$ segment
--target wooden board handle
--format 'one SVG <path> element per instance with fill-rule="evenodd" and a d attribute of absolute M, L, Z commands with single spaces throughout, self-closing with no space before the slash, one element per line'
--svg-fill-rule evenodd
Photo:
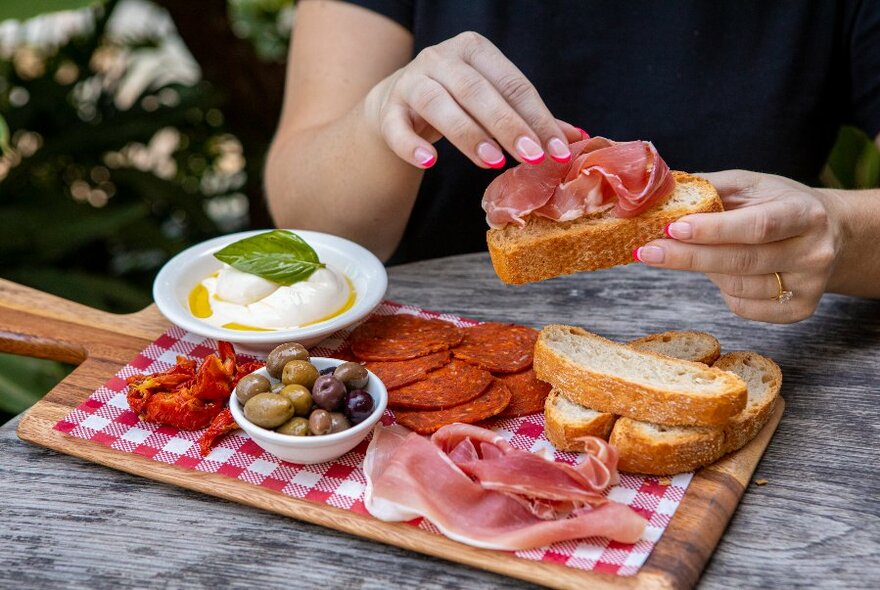
<path fill-rule="evenodd" d="M 0 352 L 4 352 L 77 364 L 81 363 L 88 356 L 89 344 L 99 340 L 95 331 L 132 335 L 151 340 L 157 336 L 155 313 L 150 307 L 134 314 L 120 315 L 102 311 L 0 278 Z"/>

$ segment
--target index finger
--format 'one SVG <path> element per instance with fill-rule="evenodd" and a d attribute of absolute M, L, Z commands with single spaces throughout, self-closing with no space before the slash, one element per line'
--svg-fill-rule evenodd
<path fill-rule="evenodd" d="M 539 138 L 542 144 L 546 146 L 549 140 L 553 138 L 565 139 L 566 135 L 562 130 L 535 88 L 523 73 L 492 43 L 476 34 L 469 36 L 463 33 L 466 51 L 463 58 L 489 81 L 526 122 Z"/>
<path fill-rule="evenodd" d="M 800 235 L 808 229 L 809 221 L 806 216 L 793 212 L 791 204 L 784 201 L 769 201 L 722 212 L 693 214 L 685 216 L 666 226 L 665 233 L 671 238 L 688 243 L 703 244 L 759 244 L 779 241 Z"/>

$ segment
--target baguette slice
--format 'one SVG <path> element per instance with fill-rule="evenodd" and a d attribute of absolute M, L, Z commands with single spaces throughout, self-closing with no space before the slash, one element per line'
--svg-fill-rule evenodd
<path fill-rule="evenodd" d="M 721 349 L 719 341 L 712 335 L 704 332 L 688 331 L 670 331 L 649 335 L 629 342 L 629 346 L 638 350 L 652 352 L 679 359 L 711 365 L 719 358 Z"/>
<path fill-rule="evenodd" d="M 575 403 L 566 398 L 560 391 L 552 389 L 545 402 L 545 433 L 552 444 L 559 450 L 579 452 L 583 449 L 583 445 L 575 440 L 584 436 L 594 436 L 607 440 L 617 419 L 615 415 L 594 410 Z"/>
<path fill-rule="evenodd" d="M 545 431 L 550 442 L 559 450 L 578 451 L 583 447 L 574 439 L 588 435 L 608 439 L 617 417 L 613 414 L 595 410 L 570 401 L 561 390 L 553 389 L 545 402 Z M 671 331 L 650 335 L 630 342 L 629 346 L 676 358 L 709 364 L 713 363 L 720 356 L 720 344 L 716 338 L 704 332 Z"/>
<path fill-rule="evenodd" d="M 619 466 L 621 470 L 656 475 L 669 475 L 693 470 L 712 463 L 727 454 L 740 449 L 753 439 L 767 423 L 778 401 L 782 380 L 781 371 L 774 361 L 753 352 L 733 352 L 723 356 L 713 365 L 739 375 L 748 383 L 748 403 L 745 409 L 734 417 L 723 427 L 669 427 L 621 418 L 615 422 L 610 438 L 610 443 L 616 446 L 619 452 Z"/>
<path fill-rule="evenodd" d="M 616 343 L 576 327 L 550 324 L 542 329 L 535 346 L 534 367 L 537 377 L 564 392 L 570 401 L 600 411 L 658 424 L 681 425 L 721 426 L 746 407 L 747 391 L 745 382 L 734 374 L 700 364 L 633 349 L 625 345 Z"/>
<path fill-rule="evenodd" d="M 488 249 L 496 273 L 503 282 L 510 284 L 524 284 L 582 271 L 591 271 L 634 262 L 632 252 L 637 248 L 654 239 L 662 237 L 666 225 L 687 214 L 722 211 L 723 206 L 716 190 L 707 180 L 681 172 L 672 171 L 677 187 L 668 198 L 637 217 L 625 219 L 617 217 L 610 211 L 566 222 L 559 222 L 534 216 L 530 217 L 524 227 L 510 224 L 501 229 L 490 229 L 487 234 Z"/>
<path fill-rule="evenodd" d="M 713 366 L 734 373 L 741 377 L 748 384 L 748 401 L 745 409 L 731 419 L 725 427 L 725 454 L 741 448 L 755 437 L 768 421 L 778 401 L 782 382 L 782 374 L 778 365 L 770 359 L 753 352 L 733 352 L 723 355 Z"/>
<path fill-rule="evenodd" d="M 656 475 L 668 475 L 687 472 L 714 462 L 725 454 L 724 440 L 724 430 L 716 427 L 683 426 L 666 426 L 624 418 L 620 418 L 615 423 L 609 441 L 619 452 L 618 466 L 622 471 Z"/>

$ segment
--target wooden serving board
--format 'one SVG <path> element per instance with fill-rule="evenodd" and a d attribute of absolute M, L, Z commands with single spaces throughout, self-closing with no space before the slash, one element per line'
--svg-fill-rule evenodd
<path fill-rule="evenodd" d="M 677 588 L 693 586 L 717 544 L 782 416 L 784 403 L 779 404 L 766 427 L 748 446 L 696 474 L 666 531 L 637 575 L 628 577 L 585 571 L 545 562 L 524 560 L 507 553 L 473 548 L 406 524 L 387 523 L 339 508 L 291 498 L 278 492 L 218 474 L 201 472 L 156 462 L 138 455 L 117 451 L 100 444 L 66 436 L 52 427 L 170 326 L 153 305 L 131 315 L 113 315 L 86 307 L 0 279 L 0 351 L 79 364 L 74 371 L 25 414 L 18 427 L 18 436 L 24 440 L 119 470 L 201 492 L 370 539 L 555 588 Z"/>

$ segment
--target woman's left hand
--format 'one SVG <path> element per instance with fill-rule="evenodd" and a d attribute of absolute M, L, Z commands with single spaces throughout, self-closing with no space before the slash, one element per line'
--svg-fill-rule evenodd
<path fill-rule="evenodd" d="M 703 175 L 717 188 L 725 207 L 725 212 L 688 215 L 667 226 L 666 233 L 671 239 L 654 240 L 634 252 L 638 260 L 652 266 L 705 273 L 719 289 L 729 308 L 738 315 L 749 319 L 778 323 L 789 323 L 802 320 L 813 314 L 828 284 L 842 249 L 842 231 L 831 195 L 783 177 L 740 170 L 733 170 Z M 793 292 L 790 300 L 776 298 L 781 292 L 775 273 L 779 273 L 784 289 Z"/>

